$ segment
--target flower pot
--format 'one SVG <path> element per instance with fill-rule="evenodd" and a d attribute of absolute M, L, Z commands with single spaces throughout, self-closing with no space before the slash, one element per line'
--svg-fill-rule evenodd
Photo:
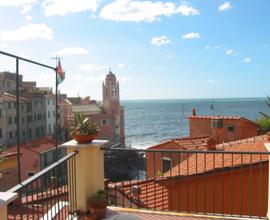
<path fill-rule="evenodd" d="M 77 134 L 71 134 L 71 137 L 79 143 L 90 143 L 95 139 L 98 134 L 99 133 L 96 133 L 92 134 L 83 135 Z"/>

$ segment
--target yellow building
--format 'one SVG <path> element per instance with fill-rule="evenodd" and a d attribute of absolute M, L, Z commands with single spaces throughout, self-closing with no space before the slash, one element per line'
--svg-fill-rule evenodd
<path fill-rule="evenodd" d="M 3 156 L 5 159 L 1 162 L 0 163 L 0 191 L 5 191 L 9 189 L 17 184 L 17 153 L 13 153 L 3 152 L 4 153 L 0 153 L 0 156 Z"/>

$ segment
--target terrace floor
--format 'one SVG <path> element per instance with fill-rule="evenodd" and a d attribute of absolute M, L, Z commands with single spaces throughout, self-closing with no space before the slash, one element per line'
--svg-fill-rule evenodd
<path fill-rule="evenodd" d="M 247 220 L 249 218 L 237 218 L 218 216 L 206 216 L 190 214 L 185 214 L 169 212 L 150 211 L 144 210 L 126 208 L 112 207 L 108 207 L 107 212 L 107 220 L 112 220 L 110 219 L 117 220 L 129 220 L 128 216 L 132 216 L 134 217 L 129 219 L 132 220 L 162 220 L 204 220 L 213 219 L 211 220 L 217 219 L 221 220 L 222 219 L 230 220 L 243 219 Z M 116 216 L 120 216 L 119 215 L 125 216 L 125 218 L 116 218 Z M 115 216 L 115 218 L 111 217 Z"/>

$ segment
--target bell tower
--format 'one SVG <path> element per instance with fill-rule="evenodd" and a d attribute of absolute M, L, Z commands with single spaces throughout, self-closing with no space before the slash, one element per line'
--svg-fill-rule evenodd
<path fill-rule="evenodd" d="M 116 77 L 110 70 L 105 79 L 105 82 L 103 82 L 103 103 L 105 111 L 112 112 L 114 112 L 115 113 L 120 111 L 120 104 L 119 87 L 119 83 L 116 79 Z"/>

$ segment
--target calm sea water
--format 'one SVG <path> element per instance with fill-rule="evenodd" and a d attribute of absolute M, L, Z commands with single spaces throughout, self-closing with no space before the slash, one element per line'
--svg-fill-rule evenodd
<path fill-rule="evenodd" d="M 264 98 L 244 98 L 242 99 L 202 99 L 194 100 L 196 99 L 174 100 L 146 100 L 126 101 L 122 101 L 122 104 L 125 108 L 125 120 L 126 142 L 128 144 L 135 148 L 145 148 L 165 140 L 182 136 L 189 136 L 189 130 L 187 116 L 191 115 L 192 109 L 196 108 L 198 115 L 225 115 L 242 116 L 252 120 L 256 120 L 260 116 L 259 112 L 270 112 L 270 109 L 266 106 Z M 214 108 L 210 108 L 212 104 Z"/>

